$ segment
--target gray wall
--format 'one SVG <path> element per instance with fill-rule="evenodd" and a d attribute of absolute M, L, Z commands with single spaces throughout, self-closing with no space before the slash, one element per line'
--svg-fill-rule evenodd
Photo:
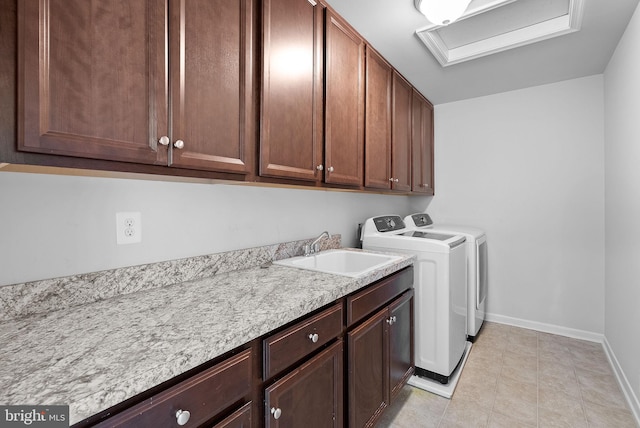
<path fill-rule="evenodd" d="M 436 221 L 474 225 L 486 230 L 488 236 L 489 262 L 488 311 L 494 320 L 557 333 L 600 340 L 604 331 L 604 178 L 603 78 L 599 75 L 436 106 L 436 186 L 438 192 L 428 209 Z"/>
<path fill-rule="evenodd" d="M 621 369 L 620 378 L 632 388 L 635 415 L 640 420 L 640 343 L 640 246 L 640 81 L 640 10 L 637 9 L 605 72 L 605 154 L 606 176 L 605 184 L 606 204 L 606 260 L 605 333 L 607 344 L 614 354 Z"/>
<path fill-rule="evenodd" d="M 318 190 L 256 187 L 241 185 L 211 184 L 5 172 L 0 172 L 0 285 L 16 283 L 232 250 L 314 237 L 324 230 L 342 234 L 343 246 L 356 246 L 356 226 L 366 218 L 384 213 L 409 214 L 412 210 L 423 211 L 429 198 Z M 116 245 L 116 212 L 140 211 L 142 216 L 142 244 Z"/>

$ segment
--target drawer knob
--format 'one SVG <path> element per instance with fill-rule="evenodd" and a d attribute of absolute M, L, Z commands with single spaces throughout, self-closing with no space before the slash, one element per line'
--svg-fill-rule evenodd
<path fill-rule="evenodd" d="M 309 334 L 308 337 L 313 343 L 316 343 L 319 339 L 319 335 L 316 333 L 312 334 Z"/>
<path fill-rule="evenodd" d="M 190 412 L 188 411 L 184 411 L 180 409 L 176 413 L 176 417 L 178 425 L 182 426 L 188 423 L 188 422 L 190 418 Z"/>
<path fill-rule="evenodd" d="M 316 168 L 317 170 L 322 171 L 324 169 L 323 165 L 319 164 L 321 165 L 317 165 Z"/>
<path fill-rule="evenodd" d="M 280 408 L 273 408 L 272 406 L 271 410 L 272 416 L 273 414 L 274 419 L 279 419 L 281 415 L 282 412 Z"/>
<path fill-rule="evenodd" d="M 174 147 L 178 149 L 183 149 L 184 147 L 184 141 L 182 140 L 178 140 L 174 143 Z"/>
<path fill-rule="evenodd" d="M 170 141 L 168 137 L 166 136 L 161 136 L 159 140 L 159 144 L 166 146 L 168 146 L 168 145 Z"/>
<path fill-rule="evenodd" d="M 328 173 L 329 171 L 330 173 L 334 171 L 334 169 L 331 165 L 328 169 Z"/>

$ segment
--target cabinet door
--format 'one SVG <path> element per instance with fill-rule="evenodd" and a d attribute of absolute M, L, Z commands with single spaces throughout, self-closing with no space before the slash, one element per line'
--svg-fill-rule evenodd
<path fill-rule="evenodd" d="M 314 0 L 263 0 L 263 69 L 260 156 L 260 176 L 316 181 L 322 180 L 322 171 L 317 167 L 323 164 L 323 116 L 322 112 L 323 96 L 322 52 L 323 48 L 323 12 Z"/>
<path fill-rule="evenodd" d="M 433 106 L 414 89 L 413 94 L 413 113 L 412 136 L 412 192 L 430 195 L 434 195 L 433 175 Z"/>
<path fill-rule="evenodd" d="M 348 381 L 349 427 L 362 427 L 366 425 L 371 425 L 388 405 L 389 401 L 389 351 L 387 330 L 388 326 L 388 310 L 385 308 L 374 315 L 362 324 L 347 334 L 348 362 Z"/>
<path fill-rule="evenodd" d="M 389 363 L 390 367 L 390 394 L 392 402 L 414 371 L 414 347 L 413 330 L 414 308 L 413 289 L 411 289 L 389 306 L 389 313 L 391 322 L 389 329 L 389 335 L 390 357 Z"/>
<path fill-rule="evenodd" d="M 166 16 L 166 0 L 140 0 L 120 1 L 98 0 L 51 0 L 31 1 L 25 0 L 18 3 L 19 24 L 18 95 L 18 149 L 24 151 L 153 164 L 166 164 L 166 148 L 157 146 L 158 136 L 167 135 Z"/>
<path fill-rule="evenodd" d="M 366 50 L 366 85 L 365 108 L 365 186 L 374 188 L 391 189 L 391 104 L 392 68 L 383 58 L 367 45 Z"/>
<path fill-rule="evenodd" d="M 393 75 L 392 116 L 392 153 L 391 157 L 392 161 L 392 189 L 400 191 L 411 191 L 411 143 L 412 131 L 411 127 L 412 123 L 412 86 L 394 70 Z"/>
<path fill-rule="evenodd" d="M 170 164 L 179 167 L 238 173 L 250 173 L 254 168 L 255 129 L 253 81 L 253 9 L 251 0 L 170 0 L 171 101 L 172 126 Z M 180 139 L 183 143 L 183 149 L 176 148 L 175 143 Z"/>
<path fill-rule="evenodd" d="M 273 427 L 338 428 L 343 426 L 343 342 L 340 340 L 266 389 L 265 394 L 265 427 Z"/>
<path fill-rule="evenodd" d="M 326 20 L 326 49 L 325 66 L 326 70 L 325 145 L 325 182 L 332 183 L 363 186 L 364 120 L 364 41 L 351 27 L 328 10 Z"/>
<path fill-rule="evenodd" d="M 235 412 L 231 415 L 219 423 L 213 426 L 213 428 L 252 428 L 252 414 L 251 410 L 253 403 L 249 402 Z"/>

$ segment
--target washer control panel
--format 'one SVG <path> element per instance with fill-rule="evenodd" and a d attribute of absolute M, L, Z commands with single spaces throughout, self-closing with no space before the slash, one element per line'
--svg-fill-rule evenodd
<path fill-rule="evenodd" d="M 415 214 L 411 216 L 415 225 L 418 227 L 422 227 L 431 225 L 434 223 L 433 222 L 429 215 L 425 213 L 421 213 L 423 214 Z"/>
<path fill-rule="evenodd" d="M 403 229 L 405 228 L 405 224 L 401 217 L 391 215 L 393 216 L 384 216 L 373 218 L 374 223 L 379 233 L 380 232 L 389 232 Z"/>

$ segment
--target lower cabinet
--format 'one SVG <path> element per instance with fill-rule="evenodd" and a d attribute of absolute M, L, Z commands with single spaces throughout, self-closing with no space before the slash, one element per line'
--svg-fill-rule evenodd
<path fill-rule="evenodd" d="M 347 334 L 348 353 L 349 411 L 349 427 L 355 427 L 372 426 L 375 421 L 381 413 L 389 404 L 389 352 L 387 322 L 389 318 L 388 309 L 384 309 Z"/>
<path fill-rule="evenodd" d="M 343 426 L 343 340 L 338 341 L 276 382 L 265 390 L 265 427 L 287 427 L 324 428 L 333 427 L 338 428 Z"/>
<path fill-rule="evenodd" d="M 390 323 L 388 327 L 389 339 L 389 378 L 390 398 L 391 404 L 399 392 L 413 374 L 415 365 L 414 356 L 414 292 L 412 288 L 396 300 L 389 307 L 389 313 Z"/>
<path fill-rule="evenodd" d="M 235 412 L 231 415 L 219 423 L 213 426 L 215 428 L 248 428 L 252 427 L 252 402 L 249 402 Z"/>
<path fill-rule="evenodd" d="M 321 309 L 246 344 L 227 358 L 166 389 L 157 387 L 149 391 L 144 400 L 122 410 L 123 403 L 73 426 L 79 428 L 90 426 L 107 427 L 191 427 L 226 428 L 291 427 L 314 428 L 370 427 L 374 425 L 414 371 L 413 306 L 413 268 L 409 267 L 376 282 Z"/>
<path fill-rule="evenodd" d="M 385 409 L 393 400 L 414 371 L 413 310 L 413 289 L 410 289 L 387 306 L 372 315 L 347 333 L 348 363 L 348 410 L 350 427 L 369 427 L 374 425 Z"/>

